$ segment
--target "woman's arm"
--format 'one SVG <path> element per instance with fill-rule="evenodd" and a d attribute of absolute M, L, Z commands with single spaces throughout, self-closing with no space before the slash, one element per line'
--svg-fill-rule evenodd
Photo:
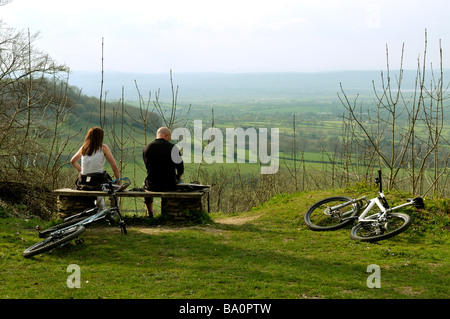
<path fill-rule="evenodd" d="M 81 147 L 75 155 L 74 155 L 70 161 L 71 165 L 80 173 L 81 171 L 81 167 L 79 163 L 78 162 L 81 158 L 82 154 L 81 153 Z"/>
<path fill-rule="evenodd" d="M 103 144 L 103 152 L 106 158 L 110 164 L 116 178 L 120 178 L 120 173 L 117 165 L 111 151 L 107 145 Z"/>

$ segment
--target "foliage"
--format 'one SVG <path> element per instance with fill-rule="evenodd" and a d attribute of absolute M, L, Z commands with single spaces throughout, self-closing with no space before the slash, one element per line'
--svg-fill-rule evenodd
<path fill-rule="evenodd" d="M 343 119 L 345 127 L 343 135 L 347 140 L 345 144 L 351 154 L 356 154 L 358 164 L 369 162 L 383 169 L 386 173 L 387 181 L 386 185 L 388 189 L 394 189 L 401 172 L 406 172 L 411 192 L 416 193 L 420 191 L 423 195 L 433 192 L 443 196 L 447 187 L 445 175 L 447 170 L 450 157 L 448 147 L 449 143 L 445 133 L 445 103 L 448 98 L 446 91 L 448 85 L 444 83 L 444 77 L 442 47 L 440 47 L 440 68 L 437 72 L 432 68 L 427 70 L 427 34 L 425 31 L 425 45 L 423 57 L 423 62 L 418 61 L 414 90 L 410 93 L 406 91 L 403 84 L 404 78 L 403 61 L 404 51 L 403 47 L 399 72 L 394 75 L 390 69 L 387 48 L 387 69 L 385 73 L 381 73 L 381 84 L 378 88 L 374 81 L 374 101 L 375 107 L 364 107 L 358 100 L 358 95 L 354 100 L 350 101 L 341 84 L 341 93 L 339 97 L 347 112 Z"/>

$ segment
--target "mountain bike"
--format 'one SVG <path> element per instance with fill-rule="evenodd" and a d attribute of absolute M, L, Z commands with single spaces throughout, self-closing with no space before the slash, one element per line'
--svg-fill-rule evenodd
<path fill-rule="evenodd" d="M 352 223 L 357 223 L 351 228 L 350 237 L 353 239 L 368 242 L 374 242 L 392 237 L 406 230 L 411 225 L 411 219 L 409 215 L 402 212 L 398 213 L 392 212 L 406 206 L 412 205 L 419 209 L 424 208 L 424 202 L 421 197 L 417 197 L 410 199 L 405 203 L 394 207 L 390 207 L 383 192 L 382 185 L 381 170 L 378 170 L 378 177 L 374 180 L 379 186 L 378 196 L 370 200 L 365 196 L 355 199 L 344 196 L 337 196 L 324 199 L 312 205 L 307 211 L 304 216 L 304 220 L 306 224 L 311 230 L 318 231 L 326 231 L 340 229 Z M 371 211 L 375 208 L 379 209 L 377 213 L 371 214 Z"/>
<path fill-rule="evenodd" d="M 30 257 L 40 253 L 52 250 L 63 246 L 75 239 L 75 244 L 80 244 L 85 241 L 78 237 L 86 231 L 86 227 L 101 220 L 106 220 L 110 225 L 114 223 L 118 224 L 123 234 L 127 234 L 125 222 L 120 212 L 116 192 L 123 190 L 131 184 L 129 178 L 120 178 L 102 185 L 103 191 L 108 193 L 112 200 L 110 209 L 100 210 L 97 207 L 89 209 L 64 219 L 62 223 L 44 230 L 37 226 L 40 238 L 45 238 L 43 241 L 39 242 L 28 248 L 21 254 L 25 257 Z M 120 185 L 113 183 L 121 181 Z"/>

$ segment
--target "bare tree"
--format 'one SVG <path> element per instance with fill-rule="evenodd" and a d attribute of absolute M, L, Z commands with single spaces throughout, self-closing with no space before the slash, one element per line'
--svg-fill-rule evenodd
<path fill-rule="evenodd" d="M 373 81 L 374 101 L 376 117 L 372 116 L 373 110 L 367 109 L 367 116 L 363 116 L 357 96 L 352 103 L 341 86 L 341 94 L 338 95 L 342 104 L 348 112 L 348 121 L 356 124 L 357 129 L 355 139 L 360 147 L 364 147 L 367 154 L 374 152 L 378 160 L 378 166 L 385 168 L 388 179 L 388 188 L 392 188 L 400 181 L 403 171 L 407 174 L 411 192 L 416 193 L 423 189 L 423 179 L 429 178 L 428 184 L 432 186 L 436 193 L 439 183 L 439 179 L 448 167 L 448 141 L 444 140 L 442 133 L 444 125 L 444 103 L 445 97 L 444 76 L 442 65 L 442 47 L 440 51 L 440 72 L 436 78 L 431 64 L 431 79 L 427 79 L 427 34 L 425 30 L 425 45 L 423 57 L 418 59 L 414 90 L 412 94 L 407 94 L 404 88 L 404 71 L 403 67 L 404 45 L 402 49 L 400 68 L 394 79 L 389 66 L 389 52 L 386 46 L 387 72 L 381 74 L 381 88 L 377 88 Z M 426 172 L 430 166 L 432 156 L 434 156 L 433 175 Z"/>
<path fill-rule="evenodd" d="M 160 90 L 156 91 L 154 103 L 155 110 L 161 118 L 165 126 L 172 129 L 178 126 L 184 127 L 186 124 L 188 115 L 192 106 L 190 104 L 188 108 L 183 115 L 183 109 L 180 109 L 177 104 L 178 96 L 178 91 L 179 87 L 174 88 L 173 80 L 172 75 L 172 70 L 170 70 L 171 97 L 171 103 L 170 107 L 165 107 L 160 101 Z"/>

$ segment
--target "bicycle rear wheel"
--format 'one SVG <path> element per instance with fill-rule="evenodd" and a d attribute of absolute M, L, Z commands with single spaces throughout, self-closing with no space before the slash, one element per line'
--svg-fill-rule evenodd
<path fill-rule="evenodd" d="M 351 229 L 350 235 L 352 239 L 357 240 L 368 242 L 373 242 L 389 238 L 394 236 L 406 230 L 410 226 L 411 222 L 410 216 L 404 213 L 390 213 L 387 217 L 387 219 L 383 221 L 360 222 Z"/>
<path fill-rule="evenodd" d="M 317 231 L 322 231 L 335 230 L 343 227 L 350 223 L 355 219 L 351 218 L 359 213 L 359 206 L 355 203 L 350 202 L 353 199 L 343 196 L 337 196 L 324 199 L 311 206 L 304 215 L 304 221 L 310 229 Z M 342 207 L 338 209 L 330 209 L 333 207 L 343 204 L 349 202 L 348 205 Z"/>
<path fill-rule="evenodd" d="M 89 217 L 90 216 L 84 216 L 86 217 L 81 217 L 56 225 L 46 229 L 39 232 L 39 236 L 40 238 L 44 238 L 48 236 L 53 232 L 57 230 L 62 229 L 67 227 L 78 223 Z"/>
<path fill-rule="evenodd" d="M 40 238 L 44 238 L 51 234 L 53 232 L 57 230 L 62 229 L 75 224 L 86 219 L 87 218 L 97 213 L 98 209 L 96 208 L 92 208 L 84 211 L 80 213 L 65 218 L 63 222 L 54 226 L 48 228 L 39 232 L 39 236 Z"/>
<path fill-rule="evenodd" d="M 64 244 L 77 237 L 86 231 L 85 227 L 81 225 L 76 225 L 56 235 L 48 237 L 48 238 L 26 249 L 22 254 L 25 257 L 30 257 L 40 253 L 48 251 L 53 249 Z"/>

